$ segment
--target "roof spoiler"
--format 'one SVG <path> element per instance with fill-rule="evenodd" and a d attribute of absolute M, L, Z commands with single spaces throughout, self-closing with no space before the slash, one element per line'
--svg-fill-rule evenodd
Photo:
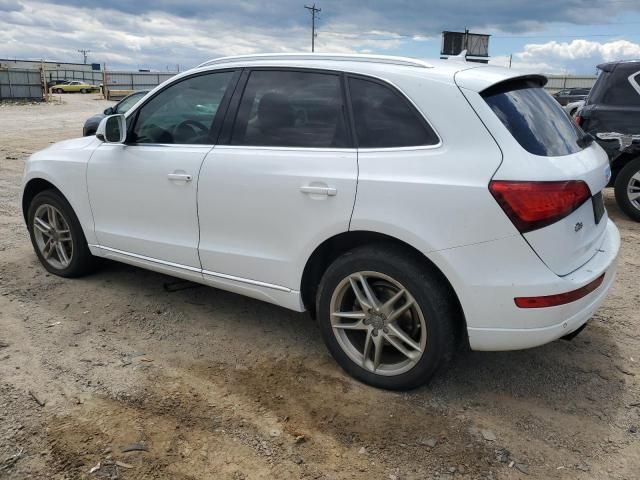
<path fill-rule="evenodd" d="M 615 69 L 616 63 L 610 63 L 612 62 L 608 63 L 605 63 L 597 65 L 597 69 L 604 71 L 609 73 Z"/>
<path fill-rule="evenodd" d="M 489 96 L 505 92 L 526 86 L 537 87 L 543 87 L 548 83 L 548 79 L 545 75 L 537 74 L 528 74 L 515 77 L 512 77 L 496 83 L 479 92 L 483 96 Z"/>

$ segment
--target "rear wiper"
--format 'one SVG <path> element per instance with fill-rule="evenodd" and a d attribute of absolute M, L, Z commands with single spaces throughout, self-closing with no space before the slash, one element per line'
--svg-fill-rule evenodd
<path fill-rule="evenodd" d="M 584 133 L 583 135 L 579 137 L 576 143 L 581 148 L 585 148 L 592 144 L 594 140 L 594 138 L 591 134 L 587 133 Z"/>

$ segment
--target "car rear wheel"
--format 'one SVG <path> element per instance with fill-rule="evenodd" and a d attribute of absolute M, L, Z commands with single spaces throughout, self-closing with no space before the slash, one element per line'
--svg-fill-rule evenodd
<path fill-rule="evenodd" d="M 451 358 L 454 348 L 455 303 L 441 279 L 413 257 L 392 247 L 370 246 L 355 249 L 338 258 L 327 270 L 323 277 L 318 294 L 317 316 L 323 338 L 330 352 L 343 369 L 356 378 L 373 386 L 390 389 L 410 389 L 425 383 Z"/>
<path fill-rule="evenodd" d="M 82 88 L 81 90 L 80 88 L 80 93 L 84 94 L 87 93 L 87 89 Z"/>
<path fill-rule="evenodd" d="M 73 210 L 64 197 L 54 190 L 47 190 L 36 195 L 29 206 L 28 215 L 28 227 L 32 244 L 39 259 L 48 272 L 64 277 L 78 277 L 90 271 L 94 263 L 94 258 L 90 252 L 80 224 Z"/>
<path fill-rule="evenodd" d="M 632 219 L 640 222 L 640 158 L 636 158 L 625 165 L 617 176 L 614 187 L 616 200 L 621 209 Z"/>
<path fill-rule="evenodd" d="M 62 94 L 64 92 L 63 89 L 59 88 L 55 89 L 54 88 L 54 92 L 60 94 Z"/>

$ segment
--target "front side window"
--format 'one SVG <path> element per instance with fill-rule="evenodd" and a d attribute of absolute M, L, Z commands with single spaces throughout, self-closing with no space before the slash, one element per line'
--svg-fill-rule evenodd
<path fill-rule="evenodd" d="M 291 71 L 277 71 L 257 70 L 250 73 L 239 107 L 231 138 L 231 145 L 296 147 L 317 148 L 340 148 L 349 146 L 342 98 L 341 84 L 339 76 L 332 74 Z"/>
<path fill-rule="evenodd" d="M 538 83 L 525 81 L 503 83 L 490 88 L 482 93 L 483 98 L 504 125 L 523 148 L 534 155 L 545 156 L 562 156 L 571 154 L 582 150 L 579 141 L 583 134 L 562 108 Z"/>
<path fill-rule="evenodd" d="M 390 88 L 379 83 L 357 78 L 349 78 L 349 87 L 359 148 L 382 148 L 433 145 L 440 143 L 438 137 L 403 96 Z"/>
<path fill-rule="evenodd" d="M 190 144 L 212 144 L 213 140 L 211 134 L 214 118 L 234 72 L 229 71 L 206 74 L 188 78 L 172 85 L 162 91 L 142 106 L 138 113 L 132 133 L 132 142 L 137 143 Z"/>

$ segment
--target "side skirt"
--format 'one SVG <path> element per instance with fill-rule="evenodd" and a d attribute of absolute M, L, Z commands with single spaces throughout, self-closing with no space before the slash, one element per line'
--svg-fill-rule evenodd
<path fill-rule="evenodd" d="M 271 303 L 292 310 L 299 312 L 305 311 L 300 292 L 281 286 L 206 270 L 199 268 L 178 264 L 98 245 L 89 245 L 90 251 L 95 255 L 139 267 L 228 291 Z"/>

